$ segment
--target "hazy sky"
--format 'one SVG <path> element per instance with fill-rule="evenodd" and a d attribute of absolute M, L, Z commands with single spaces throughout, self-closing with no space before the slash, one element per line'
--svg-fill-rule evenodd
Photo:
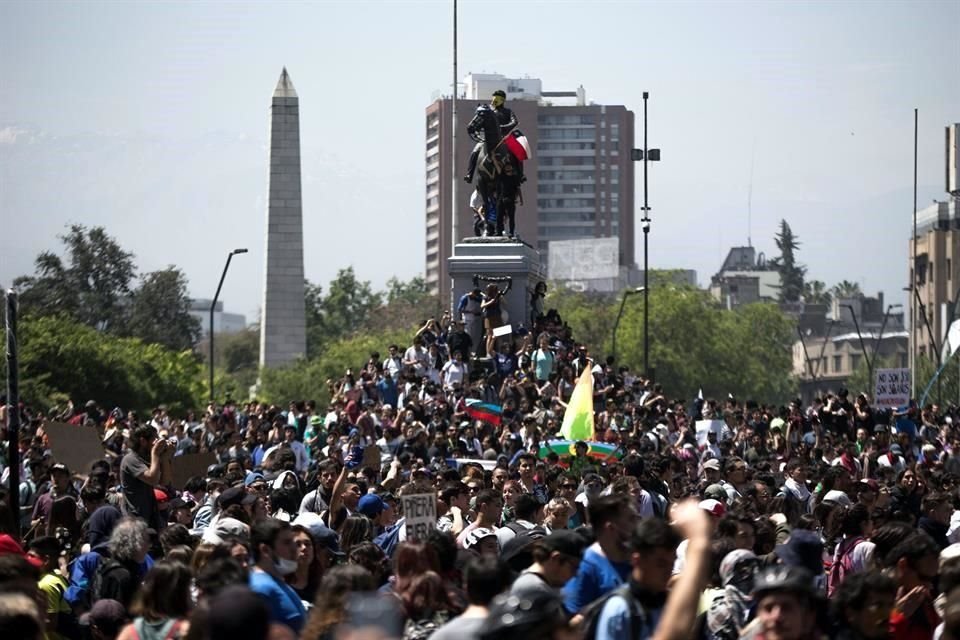
<path fill-rule="evenodd" d="M 450 92 L 452 2 L 89 3 L 5 2 L 0 5 L 0 284 L 31 271 L 38 251 L 59 247 L 56 235 L 72 222 L 103 226 L 134 254 L 142 272 L 175 264 L 186 271 L 194 297 L 212 297 L 229 249 L 250 248 L 233 262 L 222 296 L 228 309 L 257 318 L 263 274 L 270 95 L 285 64 L 300 96 L 306 275 L 325 285 L 338 269 L 349 265 L 379 288 L 393 274 L 406 280 L 424 270 L 424 110 L 436 91 Z M 803 243 L 798 258 L 808 265 L 810 279 L 859 281 L 868 293 L 883 289 L 894 302 L 903 300 L 912 200 L 913 107 L 920 108 L 920 207 L 943 195 L 943 127 L 960 119 L 960 2 L 598 2 L 480 2 L 460 1 L 460 70 L 542 78 L 547 91 L 585 87 L 589 101 L 625 105 L 641 115 L 641 91 L 650 90 L 650 147 L 661 147 L 663 160 L 650 168 L 651 268 L 693 268 L 704 285 L 732 245 L 746 243 L 751 154 L 754 158 L 751 234 L 755 246 L 774 256 L 773 235 L 780 218 L 786 218 Z"/>

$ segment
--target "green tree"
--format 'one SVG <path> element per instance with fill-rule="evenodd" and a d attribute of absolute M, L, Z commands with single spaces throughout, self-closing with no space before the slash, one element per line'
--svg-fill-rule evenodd
<path fill-rule="evenodd" d="M 772 304 L 749 305 L 728 312 L 705 291 L 665 282 L 652 286 L 649 293 L 650 341 L 650 365 L 656 378 L 673 397 L 692 397 L 701 387 L 707 395 L 724 396 L 728 393 L 761 401 L 780 402 L 796 390 L 791 376 L 792 362 L 791 347 L 795 330 L 793 321 Z M 546 305 L 557 309 L 573 331 L 575 339 L 588 345 L 595 358 L 603 358 L 609 353 L 613 328 L 621 301 L 615 296 L 579 293 L 552 286 Z M 627 300 L 618 331 L 618 361 L 641 373 L 643 358 L 643 296 L 634 296 Z"/>
<path fill-rule="evenodd" d="M 326 344 L 352 333 L 362 326 L 371 312 L 378 308 L 382 301 L 382 294 L 374 292 L 369 281 L 358 281 L 352 266 L 339 270 L 324 296 L 322 287 L 306 282 L 305 292 L 307 333 L 307 358 L 313 358 L 321 353 Z"/>
<path fill-rule="evenodd" d="M 21 293 L 21 303 L 24 313 L 32 312 L 42 315 L 65 313 L 82 323 L 100 330 L 116 330 L 116 321 L 124 317 L 124 307 L 131 291 L 130 286 L 135 276 L 133 254 L 126 251 L 100 227 L 89 229 L 82 225 L 70 225 L 68 233 L 60 237 L 66 249 L 66 262 L 52 252 L 43 252 L 35 260 L 35 275 L 17 278 L 13 284 Z"/>
<path fill-rule="evenodd" d="M 200 322 L 189 313 L 190 303 L 185 275 L 178 269 L 171 266 L 164 270 L 152 272 L 142 276 L 139 287 L 132 293 L 122 332 L 127 336 L 139 338 L 149 343 L 156 343 L 177 351 L 191 348 L 195 345 L 201 334 Z"/>
<path fill-rule="evenodd" d="M 20 322 L 20 361 L 23 399 L 34 406 L 44 408 L 64 397 L 71 398 L 78 404 L 92 399 L 108 407 L 119 406 L 125 409 L 148 410 L 163 402 L 176 412 L 196 406 L 204 391 L 200 362 L 191 351 L 172 351 L 158 344 L 147 344 L 137 338 L 117 338 L 62 315 L 56 316 L 25 315 Z"/>
<path fill-rule="evenodd" d="M 830 305 L 832 301 L 832 297 L 831 293 L 827 288 L 824 282 L 817 280 L 804 282 L 804 286 L 803 301 L 809 304 L 821 304 Z"/>
<path fill-rule="evenodd" d="M 403 301 L 413 305 L 417 304 L 429 297 L 429 291 L 425 279 L 421 276 L 417 276 L 408 281 L 404 282 L 395 277 L 391 277 L 386 283 L 387 289 L 385 297 L 387 304 Z"/>
<path fill-rule="evenodd" d="M 800 244 L 786 220 L 781 220 L 780 230 L 775 237 L 776 246 L 780 251 L 780 256 L 770 261 L 780 274 L 780 287 L 779 302 L 799 302 L 804 290 L 804 279 L 806 271 L 806 267 L 798 263 L 795 256 Z"/>
<path fill-rule="evenodd" d="M 833 296 L 839 299 L 861 298 L 863 294 L 858 283 L 844 280 L 832 287 Z"/>

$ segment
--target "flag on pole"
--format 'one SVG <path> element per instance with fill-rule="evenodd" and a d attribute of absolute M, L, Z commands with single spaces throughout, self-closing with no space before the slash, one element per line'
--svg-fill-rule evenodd
<path fill-rule="evenodd" d="M 582 372 L 575 386 L 565 412 L 561 430 L 561 434 L 567 439 L 573 441 L 581 440 L 588 441 L 594 441 L 593 375 L 589 369 Z"/>
<path fill-rule="evenodd" d="M 476 420 L 484 421 L 494 426 L 498 426 L 501 424 L 502 406 L 482 402 L 476 399 L 467 399 L 464 411 L 467 415 Z"/>

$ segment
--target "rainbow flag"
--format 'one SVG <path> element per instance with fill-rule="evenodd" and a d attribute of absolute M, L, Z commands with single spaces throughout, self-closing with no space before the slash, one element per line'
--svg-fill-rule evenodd
<path fill-rule="evenodd" d="M 492 425 L 497 426 L 501 425 L 502 408 L 501 406 L 483 402 L 476 399 L 466 399 L 465 413 L 473 419 L 484 421 Z"/>
<path fill-rule="evenodd" d="M 588 367 L 580 376 L 575 386 L 565 412 L 560 432 L 567 440 L 575 440 L 594 441 L 593 375 Z"/>

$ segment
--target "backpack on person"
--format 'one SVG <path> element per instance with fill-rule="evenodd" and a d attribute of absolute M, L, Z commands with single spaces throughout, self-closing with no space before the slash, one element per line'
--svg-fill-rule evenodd
<path fill-rule="evenodd" d="M 865 540 L 861 535 L 848 540 L 841 542 L 838 552 L 838 557 L 831 565 L 828 578 L 827 589 L 828 598 L 831 597 L 847 575 L 854 572 L 853 559 L 853 552 L 860 543 Z"/>
<path fill-rule="evenodd" d="M 629 638 L 635 638 L 637 630 L 642 628 L 646 620 L 646 614 L 631 593 L 629 582 L 627 582 L 590 603 L 580 612 L 584 620 L 582 626 L 585 631 L 582 640 L 596 640 L 600 615 L 607 602 L 614 597 L 621 597 L 626 601 L 630 615 L 628 632 L 624 637 Z"/>
<path fill-rule="evenodd" d="M 100 561 L 97 567 L 92 580 L 89 591 L 89 600 L 91 605 L 97 601 L 109 597 L 116 597 L 111 594 L 104 594 L 104 587 L 107 578 L 114 577 L 119 577 L 121 573 L 128 573 L 128 569 L 120 562 L 112 558 L 103 557 Z"/>

